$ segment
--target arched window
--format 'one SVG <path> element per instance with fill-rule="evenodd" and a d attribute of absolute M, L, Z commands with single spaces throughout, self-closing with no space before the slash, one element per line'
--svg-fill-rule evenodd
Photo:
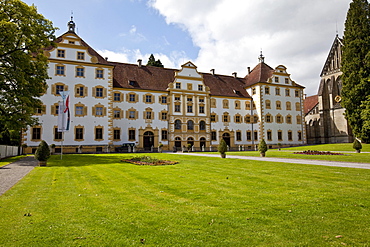
<path fill-rule="evenodd" d="M 191 120 L 190 119 L 187 123 L 187 129 L 190 130 L 194 130 L 194 122 Z"/>
<path fill-rule="evenodd" d="M 177 130 L 181 130 L 181 121 L 179 120 L 175 120 L 175 129 Z"/>
<path fill-rule="evenodd" d="M 200 121 L 199 124 L 199 129 L 202 130 L 206 130 L 206 126 L 205 121 Z"/>

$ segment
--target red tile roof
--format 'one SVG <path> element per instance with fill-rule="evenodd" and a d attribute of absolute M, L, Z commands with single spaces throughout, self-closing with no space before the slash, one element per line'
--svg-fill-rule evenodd
<path fill-rule="evenodd" d="M 275 70 L 263 62 L 261 63 L 260 63 L 254 68 L 252 70 L 245 78 L 246 80 L 246 86 L 250 86 L 257 83 L 262 82 L 267 82 L 269 78 L 271 78 L 274 71 Z"/>
<path fill-rule="evenodd" d="M 306 97 L 306 99 L 304 101 L 304 113 L 305 115 L 309 113 L 318 103 L 318 95 L 314 95 L 312 96 Z"/>

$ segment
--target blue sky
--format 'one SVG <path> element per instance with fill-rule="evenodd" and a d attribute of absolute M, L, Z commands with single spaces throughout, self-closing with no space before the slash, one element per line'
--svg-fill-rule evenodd
<path fill-rule="evenodd" d="M 189 60 L 198 66 L 198 71 L 205 72 L 215 69 L 216 73 L 230 75 L 236 71 L 241 78 L 247 74 L 247 67 L 254 67 L 258 62 L 258 57 L 262 49 L 267 64 L 274 68 L 281 64 L 285 65 L 293 80 L 306 87 L 306 95 L 316 94 L 320 80 L 319 76 L 337 31 L 342 37 L 346 15 L 351 0 L 308 0 L 304 1 L 288 0 L 134 0 L 22 0 L 28 4 L 37 6 L 38 11 L 60 28 L 57 37 L 67 31 L 67 25 L 72 11 L 78 35 L 102 55 L 112 61 L 135 63 L 139 58 L 146 62 L 152 52 L 167 68 L 180 68 L 180 65 Z"/>

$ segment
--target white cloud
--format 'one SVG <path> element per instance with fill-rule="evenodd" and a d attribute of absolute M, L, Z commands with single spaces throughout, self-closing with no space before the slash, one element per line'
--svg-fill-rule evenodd
<path fill-rule="evenodd" d="M 167 24 L 176 24 L 189 33 L 195 45 L 200 48 L 198 57 L 193 62 L 198 66 L 199 71 L 206 72 L 213 68 L 220 74 L 230 74 L 235 71 L 240 75 L 245 75 L 248 66 L 252 67 L 256 65 L 261 47 L 266 58 L 266 63 L 273 67 L 283 63 L 292 75 L 292 79 L 306 87 L 306 92 L 310 95 L 316 93 L 319 82 L 319 75 L 335 36 L 336 22 L 339 27 L 343 27 L 346 14 L 350 0 L 311 0 L 307 1 L 287 0 L 276 1 L 272 0 L 247 1 L 233 0 L 177 0 L 175 5 L 171 0 L 150 0 L 149 5 L 158 10 L 160 14 L 164 16 Z M 344 28 L 340 28 L 341 34 Z"/>

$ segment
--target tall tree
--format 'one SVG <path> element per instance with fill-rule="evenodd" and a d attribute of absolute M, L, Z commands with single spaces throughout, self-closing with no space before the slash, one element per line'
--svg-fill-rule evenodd
<path fill-rule="evenodd" d="M 28 5 L 19 0 L 1 0 L 0 3 L 0 122 L 3 130 L 10 132 L 15 130 L 17 131 L 37 123 L 37 119 L 33 117 L 35 110 L 42 107 L 42 103 L 38 97 L 44 93 L 47 88 L 46 79 L 48 78 L 47 67 L 47 58 L 43 53 L 43 48 L 53 46 L 54 35 L 55 29 L 51 22 L 38 13 L 36 7 Z"/>
<path fill-rule="evenodd" d="M 342 67 L 341 69 L 343 73 L 342 79 L 343 83 L 342 94 L 343 99 L 342 104 L 346 109 L 345 115 L 352 129 L 355 136 L 366 142 L 370 142 L 370 130 L 367 126 L 366 121 L 370 121 L 362 118 L 363 112 L 366 108 L 370 93 L 370 11 L 370 7 L 367 0 L 353 0 L 348 11 L 345 26 L 344 37 L 343 41 L 344 43 L 342 59 Z"/>
<path fill-rule="evenodd" d="M 153 54 L 151 54 L 148 60 L 147 65 L 148 66 L 163 67 L 164 67 L 160 60 L 158 59 L 159 60 L 155 60 L 155 58 Z"/>

